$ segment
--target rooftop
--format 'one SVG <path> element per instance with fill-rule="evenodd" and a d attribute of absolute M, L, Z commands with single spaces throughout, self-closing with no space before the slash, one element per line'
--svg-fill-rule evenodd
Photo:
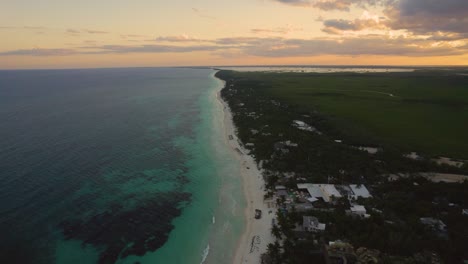
<path fill-rule="evenodd" d="M 330 184 L 322 184 L 318 186 L 322 189 L 322 191 L 327 193 L 327 195 L 332 196 L 338 197 L 342 197 L 342 196 L 335 187 L 334 185 Z"/>
<path fill-rule="evenodd" d="M 352 184 L 348 186 L 351 188 L 351 189 L 353 193 L 352 197 L 359 198 L 357 197 L 367 198 L 372 197 L 372 196 L 364 185 L 363 185 Z"/>
<path fill-rule="evenodd" d="M 353 212 L 366 212 L 366 210 L 364 206 L 362 205 L 352 205 L 354 206 L 350 207 L 350 210 Z"/>
<path fill-rule="evenodd" d="M 302 184 L 297 184 L 298 189 L 307 189 L 307 190 L 311 197 L 317 198 L 321 198 L 323 197 L 322 192 L 319 186 L 321 185 L 319 184 L 315 184 L 306 183 Z"/>
<path fill-rule="evenodd" d="M 325 230 L 326 226 L 324 223 L 320 223 L 316 217 L 310 216 L 303 216 L 303 228 L 308 231 L 317 230 L 321 231 Z"/>

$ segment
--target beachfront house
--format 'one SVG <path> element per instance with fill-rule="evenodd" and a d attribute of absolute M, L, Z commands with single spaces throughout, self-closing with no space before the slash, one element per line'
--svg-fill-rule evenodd
<path fill-rule="evenodd" d="M 311 199 L 315 201 L 317 199 L 323 199 L 325 202 L 330 203 L 336 201 L 336 199 L 341 198 L 342 196 L 338 190 L 336 189 L 334 185 L 330 184 L 316 184 L 304 183 L 302 184 L 297 184 L 297 188 L 300 190 L 307 190 L 310 196 Z"/>
<path fill-rule="evenodd" d="M 275 193 L 276 197 L 281 198 L 283 197 L 285 199 L 289 196 L 287 190 L 287 188 L 286 187 L 281 185 L 277 185 L 276 187 L 275 185 Z"/>

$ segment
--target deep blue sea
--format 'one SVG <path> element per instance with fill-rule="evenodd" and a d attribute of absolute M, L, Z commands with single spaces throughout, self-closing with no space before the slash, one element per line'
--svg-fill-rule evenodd
<path fill-rule="evenodd" d="M 242 227 L 239 211 L 231 210 L 241 198 L 240 183 L 236 178 L 229 151 L 222 147 L 221 130 L 217 126 L 221 117 L 213 95 L 223 85 L 213 77 L 213 71 L 204 69 L 160 68 L 136 68 L 129 69 L 46 70 L 28 71 L 0 71 L 0 263 L 200 263 L 208 254 L 210 238 L 229 234 L 234 237 Z M 233 239 L 214 253 L 211 245 L 212 259 L 230 257 L 235 243 Z M 235 199 L 226 199 L 220 189 L 228 189 Z M 224 200 L 233 200 L 228 210 L 219 207 Z M 214 227 L 215 215 L 220 227 Z"/>

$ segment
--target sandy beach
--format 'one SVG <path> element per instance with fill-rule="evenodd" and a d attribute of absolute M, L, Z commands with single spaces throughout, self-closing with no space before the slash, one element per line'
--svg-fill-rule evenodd
<path fill-rule="evenodd" d="M 218 91 L 217 97 L 219 101 L 223 106 L 224 116 L 223 124 L 225 132 L 225 140 L 235 154 L 241 167 L 241 177 L 247 205 L 244 212 L 245 222 L 245 228 L 240 238 L 233 260 L 233 264 L 246 263 L 260 263 L 260 258 L 261 254 L 266 252 L 268 244 L 274 242 L 274 238 L 271 234 L 272 219 L 275 219 L 275 213 L 274 202 L 270 201 L 264 201 L 264 183 L 261 172 L 254 160 L 242 146 L 239 142 L 235 132 L 235 127 L 232 120 L 232 115 L 228 106 L 222 99 Z M 259 209 L 263 212 L 261 219 L 255 219 L 255 209 Z"/>

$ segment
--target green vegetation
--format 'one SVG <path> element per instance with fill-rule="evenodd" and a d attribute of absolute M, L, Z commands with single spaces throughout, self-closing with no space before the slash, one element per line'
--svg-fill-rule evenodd
<path fill-rule="evenodd" d="M 238 72 L 231 72 L 232 76 L 238 79 L 247 79 L 256 86 L 251 86 L 267 96 L 289 104 L 307 112 L 318 111 L 326 116 L 336 126 L 346 128 L 348 137 L 359 142 L 368 143 L 372 138 L 372 143 L 385 144 L 398 147 L 406 151 L 418 151 L 432 156 L 441 155 L 457 158 L 468 159 L 468 100 L 468 76 L 449 74 L 445 72 L 433 72 L 361 74 L 345 73 L 323 74 Z"/>
<path fill-rule="evenodd" d="M 275 184 L 283 184 L 294 187 L 297 181 L 293 178 L 286 179 L 276 173 L 293 172 L 299 177 L 311 182 L 336 182 L 373 183 L 381 181 L 381 175 L 400 173 L 437 172 L 468 174 L 468 167 L 460 168 L 448 166 L 439 166 L 428 159 L 414 160 L 403 157 L 404 153 L 408 151 L 406 147 L 387 143 L 376 136 L 371 136 L 367 130 L 349 122 L 337 122 L 335 118 L 316 110 L 290 103 L 284 98 L 279 98 L 272 92 L 279 90 L 280 80 L 287 79 L 292 83 L 305 79 L 324 78 L 330 82 L 339 77 L 332 75 L 269 73 L 244 73 L 228 71 L 219 71 L 216 76 L 226 81 L 226 88 L 222 90 L 221 94 L 228 103 L 234 114 L 233 118 L 237 128 L 237 135 L 258 162 L 262 161 L 263 168 L 273 173 L 267 177 L 267 185 L 271 187 Z M 300 130 L 292 124 L 294 120 L 300 120 L 316 128 L 316 132 Z M 373 155 L 355 148 L 355 146 L 370 146 L 381 147 L 381 151 Z M 281 144 L 288 141 L 298 144 L 294 147 Z M 429 142 L 435 147 L 439 146 L 439 142 Z M 343 140 L 343 144 L 335 142 L 336 138 Z M 354 78 L 365 78 L 359 75 Z M 284 97 L 289 93 L 283 92 Z M 254 145 L 247 146 L 248 142 Z"/>
<path fill-rule="evenodd" d="M 468 157 L 468 110 L 468 77 L 438 72 L 393 73 L 379 74 L 354 74 L 244 73 L 228 71 L 219 71 L 216 76 L 226 81 L 226 87 L 220 92 L 232 111 L 238 138 L 264 170 L 264 177 L 268 191 L 265 197 L 273 196 L 276 185 L 284 185 L 289 189 L 296 189 L 297 183 L 366 184 L 374 198 L 356 201 L 366 207 L 369 218 L 352 217 L 347 211 L 351 203 L 346 198 L 333 205 L 314 204 L 314 211 L 298 212 L 293 208 L 303 202 L 294 200 L 292 204 L 285 204 L 285 199 L 276 199 L 282 208 L 278 213 L 278 226 L 271 229 L 273 234 L 279 240 L 269 246 L 268 254 L 264 255 L 263 263 L 322 263 L 328 241 L 343 240 L 352 243 L 357 253 L 379 251 L 381 263 L 427 263 L 427 259 L 442 258 L 443 263 L 457 263 L 468 258 L 465 241 L 468 235 L 467 216 L 462 214 L 462 209 L 468 208 L 467 181 L 463 183 L 435 183 L 419 176 L 419 172 L 436 172 L 468 175 L 468 162 L 461 167 L 437 164 L 430 158 L 441 155 L 463 159 Z M 327 225 L 325 232 L 297 236 L 297 232 L 293 231 L 304 215 L 315 216 Z M 447 226 L 442 232 L 423 224 L 421 218 L 431 218 L 441 220 Z M 421 155 L 418 159 L 406 158 L 404 154 L 414 150 Z M 375 153 L 359 150 L 360 146 L 373 147 L 379 150 Z M 298 120 L 304 123 L 304 128 L 296 125 Z M 402 177 L 387 177 L 401 172 Z"/>

